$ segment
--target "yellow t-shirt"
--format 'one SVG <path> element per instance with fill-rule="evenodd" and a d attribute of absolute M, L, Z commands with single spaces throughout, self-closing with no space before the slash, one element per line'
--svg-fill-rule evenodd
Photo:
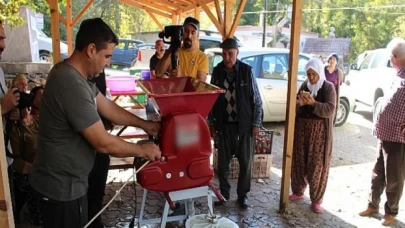
<path fill-rule="evenodd" d="M 197 73 L 198 71 L 203 72 L 208 74 L 208 58 L 205 53 L 197 49 L 190 51 L 185 50 L 181 47 L 178 52 L 178 58 L 179 62 L 178 71 L 180 72 L 179 75 L 184 76 L 189 76 L 195 78 L 197 77 Z"/>

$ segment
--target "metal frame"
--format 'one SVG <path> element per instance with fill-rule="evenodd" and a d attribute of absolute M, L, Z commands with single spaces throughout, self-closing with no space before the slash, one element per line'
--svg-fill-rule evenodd
<path fill-rule="evenodd" d="M 166 199 L 162 217 L 158 218 L 144 220 L 143 217 L 144 215 L 145 205 L 147 198 L 147 190 L 145 189 L 143 190 L 143 194 L 141 208 L 139 217 L 138 222 L 138 227 L 149 224 L 159 224 L 160 222 L 162 228 L 164 228 L 167 222 L 179 221 L 183 221 L 195 215 L 194 201 L 193 199 L 201 197 L 207 197 L 208 205 L 210 212 L 213 212 L 213 203 L 212 196 L 216 196 L 215 195 L 209 186 L 203 186 L 205 187 L 200 187 L 189 189 L 170 192 L 168 194 L 173 201 L 178 201 L 185 200 L 185 214 L 183 215 L 172 216 L 168 217 L 169 209 L 169 203 Z"/>

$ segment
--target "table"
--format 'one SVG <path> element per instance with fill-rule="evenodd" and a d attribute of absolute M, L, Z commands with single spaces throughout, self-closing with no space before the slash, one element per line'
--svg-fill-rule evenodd
<path fill-rule="evenodd" d="M 147 94 L 140 89 L 141 88 L 137 88 L 133 91 L 110 91 L 111 95 L 116 98 L 113 99 L 114 103 L 115 102 L 122 96 L 127 97 L 127 96 L 135 103 L 140 106 L 140 108 L 144 109 L 145 108 L 145 104 L 140 103 L 137 99 L 134 98 L 134 96 L 140 96 L 145 95 Z"/>

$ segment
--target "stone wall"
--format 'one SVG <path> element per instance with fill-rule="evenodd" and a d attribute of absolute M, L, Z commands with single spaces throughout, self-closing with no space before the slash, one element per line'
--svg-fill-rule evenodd
<path fill-rule="evenodd" d="M 14 77 L 19 74 L 25 74 L 29 81 L 28 85 L 29 89 L 39 85 L 39 84 L 44 85 L 48 75 L 49 71 L 51 70 L 52 64 L 48 63 L 16 63 L 4 62 L 0 62 L 0 66 L 3 70 L 5 75 L 6 83 L 9 88 L 11 87 L 11 83 Z"/>

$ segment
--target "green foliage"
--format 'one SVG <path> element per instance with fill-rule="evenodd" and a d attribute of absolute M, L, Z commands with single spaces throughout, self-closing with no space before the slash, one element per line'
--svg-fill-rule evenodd
<path fill-rule="evenodd" d="M 352 38 L 350 59 L 352 60 L 356 58 L 362 51 L 385 47 L 392 38 L 397 36 L 401 37 L 405 37 L 405 17 L 403 12 L 404 8 L 374 9 L 369 8 L 357 9 L 329 9 L 343 7 L 347 8 L 364 7 L 370 7 L 391 5 L 402 4 L 400 0 L 311 0 L 305 0 L 303 9 L 317 9 L 322 8 L 325 10 L 319 11 L 304 11 L 303 16 L 303 29 L 312 32 L 318 33 L 323 37 L 327 37 L 331 27 L 335 28 L 336 37 Z"/>
<path fill-rule="evenodd" d="M 405 37 L 405 18 L 404 7 L 384 9 L 332 9 L 343 7 L 347 8 L 403 4 L 403 0 L 304 0 L 303 22 L 302 26 L 303 30 L 318 33 L 322 37 L 328 36 L 331 27 L 335 28 L 336 37 L 352 38 L 350 59 L 354 59 L 357 55 L 366 50 L 384 47 L 394 37 Z M 130 37 L 132 33 L 158 30 L 158 27 L 145 11 L 123 4 L 116 0 L 95 0 L 93 4 L 73 28 L 73 37 L 75 37 L 81 22 L 88 18 L 100 17 L 107 22 L 120 37 Z M 292 0 L 247 0 L 244 12 L 259 12 L 242 15 L 239 25 L 259 25 L 260 11 L 266 10 L 263 4 L 267 1 L 267 11 L 281 10 L 283 12 L 273 13 L 267 13 L 267 24 L 273 25 L 281 21 L 287 15 L 287 7 L 291 4 Z M 29 5 L 32 10 L 44 14 L 44 32 L 50 36 L 50 20 L 49 7 L 45 0 L 12 0 L 8 1 L 0 0 L 0 19 L 5 21 L 9 26 L 17 26 L 24 22 L 18 15 L 20 5 Z M 86 4 L 89 0 L 73 0 L 72 5 L 72 14 L 74 18 Z M 202 28 L 207 28 L 212 24 L 205 15 L 201 15 Z M 61 15 L 66 16 L 66 0 L 59 0 Z M 60 23 L 61 40 L 66 40 L 66 27 Z M 171 19 L 156 16 L 163 26 L 171 23 Z M 235 9 L 239 6 L 240 0 L 238 0 Z M 306 9 L 324 9 L 322 10 L 304 10 Z M 280 33 L 276 38 L 282 38 Z"/>
<path fill-rule="evenodd" d="M 239 24 L 240 25 L 258 25 L 260 17 L 260 14 L 258 13 L 256 14 L 242 14 Z M 243 11 L 244 12 L 253 12 L 262 11 L 263 9 L 262 5 L 261 0 L 247 0 L 245 7 Z M 236 5 L 235 3 L 235 9 L 240 4 L 240 0 L 238 0 L 237 3 Z"/>

